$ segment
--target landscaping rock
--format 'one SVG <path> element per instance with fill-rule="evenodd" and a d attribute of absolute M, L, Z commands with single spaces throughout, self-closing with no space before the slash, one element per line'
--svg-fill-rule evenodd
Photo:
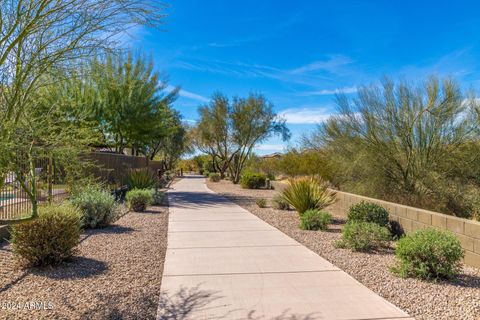
<path fill-rule="evenodd" d="M 353 252 L 347 249 L 337 249 L 334 244 L 341 238 L 341 228 L 345 221 L 334 216 L 334 222 L 327 231 L 306 231 L 299 229 L 299 217 L 295 211 L 276 210 L 272 208 L 259 208 L 254 201 L 259 198 L 272 199 L 277 192 L 273 190 L 254 190 L 244 189 L 227 181 L 223 181 L 219 183 L 207 183 L 208 187 L 214 191 L 222 194 L 312 250 L 346 272 L 378 294 L 419 320 L 429 319 L 434 320 L 446 320 L 457 319 L 476 320 L 480 319 L 480 270 L 464 266 L 460 275 L 455 280 L 435 282 L 429 282 L 411 278 L 403 279 L 392 274 L 389 269 L 395 262 L 393 247 L 377 253 L 369 253 Z"/>

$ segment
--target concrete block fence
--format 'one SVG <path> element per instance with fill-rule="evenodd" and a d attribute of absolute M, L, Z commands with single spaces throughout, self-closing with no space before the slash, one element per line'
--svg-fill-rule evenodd
<path fill-rule="evenodd" d="M 340 191 L 331 190 L 337 193 L 337 202 L 326 209 L 336 216 L 346 217 L 348 211 L 351 206 L 360 202 L 365 201 L 378 204 L 387 209 L 390 215 L 390 219 L 399 223 L 405 232 L 408 233 L 425 228 L 432 227 L 443 230 L 448 230 L 454 233 L 460 241 L 465 252 L 464 263 L 467 265 L 480 268 L 480 223 L 476 221 L 460 218 L 435 212 L 376 199 Z M 285 187 L 284 183 L 273 181 L 271 183 L 273 188 L 280 191 Z"/>

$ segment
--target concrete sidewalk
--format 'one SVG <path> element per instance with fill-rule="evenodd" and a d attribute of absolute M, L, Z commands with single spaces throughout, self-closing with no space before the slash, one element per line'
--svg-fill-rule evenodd
<path fill-rule="evenodd" d="M 234 203 L 214 193 L 207 188 L 203 177 L 191 176 L 178 182 L 168 194 L 170 205 L 168 244 L 161 289 L 162 293 L 157 319 L 259 319 L 294 320 L 333 319 L 374 319 L 378 320 L 397 319 L 412 319 L 404 312 L 388 302 L 318 255 Z"/>

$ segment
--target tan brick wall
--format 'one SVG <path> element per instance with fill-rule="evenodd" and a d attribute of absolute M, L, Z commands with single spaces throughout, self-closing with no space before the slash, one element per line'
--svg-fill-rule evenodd
<path fill-rule="evenodd" d="M 375 203 L 380 205 L 389 211 L 390 219 L 398 222 L 406 233 L 411 232 L 425 228 L 432 227 L 439 229 L 452 231 L 459 239 L 465 252 L 465 256 L 464 261 L 467 265 L 480 268 L 480 223 L 475 221 L 455 217 L 435 212 L 398 204 L 339 191 L 334 190 L 337 194 L 337 202 L 328 208 L 331 213 L 345 218 L 349 208 L 354 204 L 364 201 Z M 286 185 L 282 183 L 272 181 L 272 186 L 277 190 L 281 191 Z"/>

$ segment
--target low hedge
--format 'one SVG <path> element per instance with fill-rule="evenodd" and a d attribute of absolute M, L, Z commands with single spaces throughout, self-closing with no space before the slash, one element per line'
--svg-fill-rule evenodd
<path fill-rule="evenodd" d="M 343 248 L 348 248 L 354 251 L 369 251 L 378 249 L 387 245 L 388 242 L 391 238 L 389 230 L 387 228 L 371 222 L 365 222 L 351 221 L 344 225 L 342 232 L 342 236 L 341 240 L 337 242 L 337 246 Z"/>
<path fill-rule="evenodd" d="M 240 181 L 242 188 L 249 189 L 259 189 L 264 187 L 266 183 L 266 177 L 264 174 L 258 173 L 247 173 L 249 172 L 242 174 Z"/>
<path fill-rule="evenodd" d="M 210 181 L 215 182 L 219 182 L 221 179 L 221 177 L 219 173 L 212 173 L 214 172 L 210 173 L 209 174 L 208 176 Z"/>
<path fill-rule="evenodd" d="M 461 261 L 463 257 L 463 250 L 460 242 L 452 232 L 437 230 L 429 227 L 428 229 L 420 230 L 410 234 L 402 238 L 398 241 L 396 249 L 397 265 L 391 269 L 401 277 L 415 277 L 423 279 L 434 279 L 451 278 L 458 274 L 461 268 Z"/>
<path fill-rule="evenodd" d="M 12 227 L 11 238 L 12 249 L 14 254 L 21 263 L 26 266 L 43 266 L 56 265 L 70 258 L 76 251 L 76 247 L 79 243 L 81 231 L 81 218 L 82 214 L 78 208 L 68 204 L 61 205 L 52 205 L 39 208 L 39 214 L 38 218 L 25 222 L 17 224 Z"/>
<path fill-rule="evenodd" d="M 328 229 L 328 225 L 332 222 L 332 218 L 331 214 L 325 211 L 321 211 L 317 209 L 310 209 L 301 214 L 300 219 L 300 228 L 304 230 L 324 230 Z"/>
<path fill-rule="evenodd" d="M 373 203 L 363 201 L 350 207 L 348 214 L 348 221 L 364 222 L 368 222 L 375 223 L 383 227 L 388 226 L 389 222 L 389 214 L 387 210 L 381 206 Z"/>
<path fill-rule="evenodd" d="M 138 212 L 142 212 L 146 210 L 147 206 L 153 203 L 154 199 L 154 189 L 134 189 L 127 192 L 126 196 L 126 200 L 128 205 L 131 210 Z"/>
<path fill-rule="evenodd" d="M 70 202 L 82 212 L 82 223 L 85 228 L 94 228 L 106 226 L 115 221 L 119 216 L 119 212 L 117 204 L 115 202 L 115 197 L 109 192 L 96 185 L 89 185 L 82 190 L 72 195 Z"/>

